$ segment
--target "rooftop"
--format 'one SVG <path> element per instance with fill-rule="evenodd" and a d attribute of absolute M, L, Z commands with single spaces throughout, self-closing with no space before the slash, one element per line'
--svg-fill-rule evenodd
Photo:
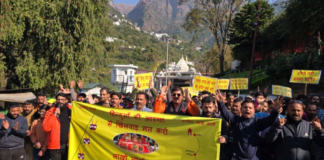
<path fill-rule="evenodd" d="M 86 89 L 91 89 L 97 87 L 104 87 L 104 85 L 100 83 L 88 83 L 86 84 L 85 85 L 83 88 L 84 89 L 88 90 Z"/>
<path fill-rule="evenodd" d="M 108 65 L 108 67 L 115 68 L 132 68 L 136 69 L 139 67 L 137 66 L 132 65 L 134 64 L 130 64 L 126 65 Z"/>

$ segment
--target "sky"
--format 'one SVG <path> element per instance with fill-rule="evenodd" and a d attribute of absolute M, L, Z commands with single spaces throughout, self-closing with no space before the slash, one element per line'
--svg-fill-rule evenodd
<path fill-rule="evenodd" d="M 113 0 L 114 4 L 122 3 L 130 5 L 136 5 L 137 4 L 139 0 Z"/>

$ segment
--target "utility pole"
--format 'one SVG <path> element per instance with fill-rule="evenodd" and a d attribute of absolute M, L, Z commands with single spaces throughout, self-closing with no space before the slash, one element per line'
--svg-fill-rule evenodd
<path fill-rule="evenodd" d="M 255 51 L 256 41 L 258 29 L 258 25 L 260 14 L 260 8 L 261 0 L 258 1 L 257 18 L 256 16 L 255 30 L 253 44 L 251 59 L 250 70 L 248 85 L 249 89 L 251 89 L 252 76 L 253 72 L 254 58 Z"/>

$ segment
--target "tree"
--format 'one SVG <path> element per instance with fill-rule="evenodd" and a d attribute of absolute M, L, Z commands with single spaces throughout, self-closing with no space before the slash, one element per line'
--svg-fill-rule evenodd
<path fill-rule="evenodd" d="M 219 57 L 213 56 L 214 55 L 219 51 L 216 44 L 214 44 L 210 50 L 206 52 L 203 56 L 202 63 L 206 62 L 207 66 L 209 66 L 209 67 L 213 73 L 220 73 L 220 66 L 216 63 L 219 62 Z M 230 48 L 229 48 L 227 53 L 224 58 L 224 68 L 225 70 L 230 69 L 231 65 L 231 63 L 233 60 L 233 59 Z"/>
<path fill-rule="evenodd" d="M 197 37 L 199 32 L 201 32 L 207 27 L 213 34 L 216 41 L 217 49 L 218 49 L 214 56 L 219 57 L 220 73 L 222 76 L 224 73 L 224 63 L 225 55 L 228 54 L 228 46 L 226 43 L 228 39 L 229 29 L 231 25 L 234 15 L 240 8 L 243 3 L 248 0 L 194 0 L 195 6 L 187 15 L 185 21 L 183 25 L 184 28 L 191 33 L 195 33 L 195 37 Z M 180 0 L 179 3 L 180 4 L 190 1 L 191 0 Z"/>
<path fill-rule="evenodd" d="M 53 86 L 58 86 L 59 83 L 68 84 L 70 80 L 82 78 L 85 79 L 97 61 L 91 61 L 92 57 L 103 57 L 105 53 L 105 49 L 103 43 L 104 35 L 110 31 L 110 22 L 107 17 L 108 13 L 106 0 L 90 0 L 86 1 L 80 0 L 67 1 L 55 0 L 25 0 L 13 1 L 5 0 L 0 2 L 1 14 L 0 18 L 1 22 L 0 35 L 0 71 L 6 74 L 4 78 L 14 86 L 19 88 L 26 87 L 35 89 L 35 90 L 44 88 L 53 92 Z"/>
<path fill-rule="evenodd" d="M 255 20 L 258 13 L 257 9 L 258 5 L 258 1 L 255 1 L 257 2 L 247 4 L 243 6 L 241 10 L 235 16 L 232 23 L 232 30 L 230 33 L 230 39 L 228 43 L 234 46 L 232 50 L 233 50 L 233 57 L 239 60 L 242 61 L 242 65 L 250 61 L 253 42 L 253 38 L 255 30 Z M 258 26 L 259 27 L 258 34 L 258 38 L 257 42 L 260 42 L 260 41 L 261 37 L 259 32 L 263 29 L 264 25 L 270 21 L 273 18 L 274 14 L 274 8 L 270 5 L 266 1 L 262 0 L 260 6 L 260 14 Z M 261 43 L 258 43 L 259 45 L 256 46 L 260 46 L 260 44 Z"/>

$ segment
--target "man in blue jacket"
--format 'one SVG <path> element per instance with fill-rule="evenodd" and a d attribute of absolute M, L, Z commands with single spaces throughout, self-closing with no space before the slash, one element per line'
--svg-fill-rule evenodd
<path fill-rule="evenodd" d="M 4 119 L 0 119 L 0 135 L 1 139 L 0 146 L 0 160 L 24 160 L 25 158 L 24 143 L 24 139 L 27 135 L 28 125 L 27 120 L 23 116 L 19 115 L 20 111 L 19 110 L 19 105 L 15 103 L 10 106 L 9 107 L 9 111 L 7 115 L 6 115 Z"/>
<path fill-rule="evenodd" d="M 281 108 L 283 101 L 282 99 L 277 98 L 276 103 L 273 104 L 274 109 L 268 117 L 262 118 L 256 118 L 254 114 L 255 114 L 255 109 L 253 101 L 244 101 L 242 105 L 241 112 L 241 116 L 235 115 L 229 111 L 227 109 L 224 103 L 224 98 L 218 89 L 216 93 L 216 97 L 219 104 L 219 109 L 223 118 L 229 123 L 232 128 L 233 132 L 233 153 L 232 160 L 257 160 L 259 159 L 256 154 L 260 140 L 258 133 L 263 130 L 271 126 L 275 122 L 276 118 L 279 114 L 278 110 Z"/>

